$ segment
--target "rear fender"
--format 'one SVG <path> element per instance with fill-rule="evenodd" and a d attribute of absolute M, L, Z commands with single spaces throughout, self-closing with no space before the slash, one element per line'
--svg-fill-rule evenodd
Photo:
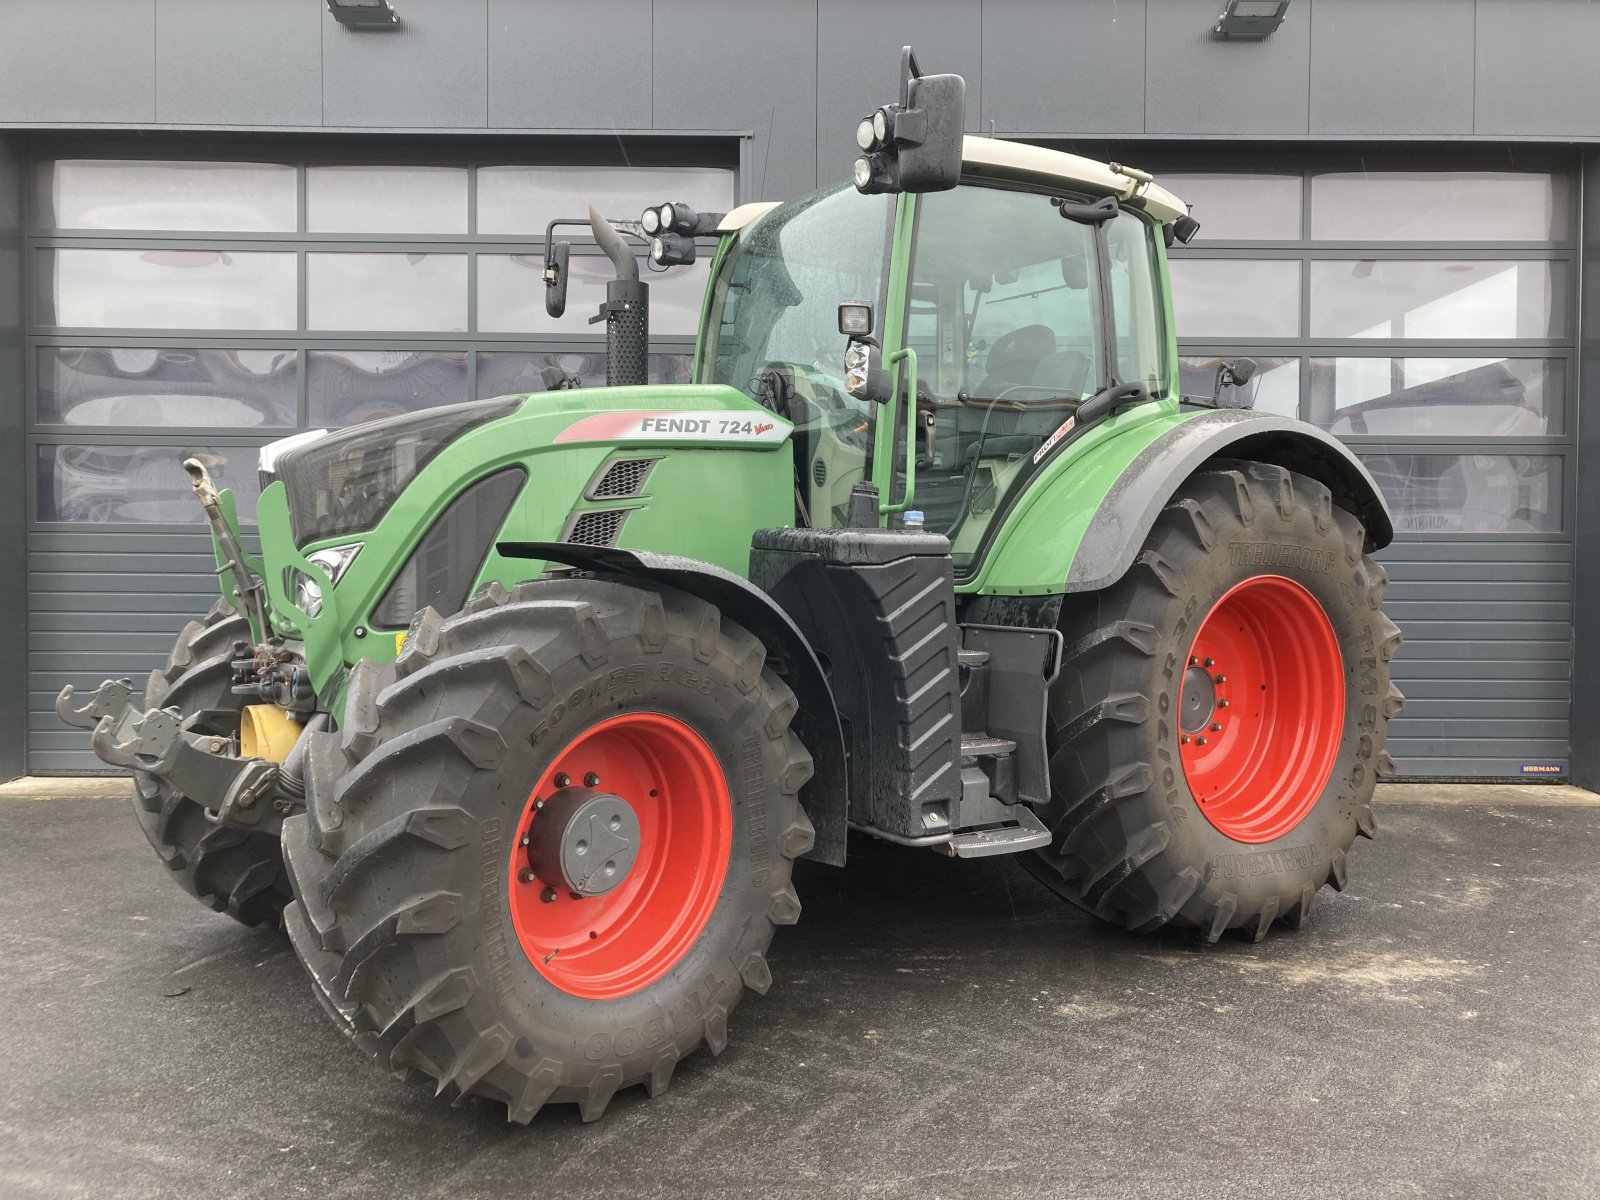
<path fill-rule="evenodd" d="M 713 604 L 761 640 L 772 663 L 795 694 L 799 707 L 792 724 L 812 757 L 815 773 L 801 791 L 801 803 L 815 830 L 815 845 L 804 857 L 837 866 L 845 864 L 847 831 L 848 775 L 843 736 L 833 695 L 822 667 L 798 626 L 769 596 L 744 579 L 720 567 L 694 559 L 635 550 L 543 542 L 501 542 L 495 549 L 503 557 L 540 560 L 642 583 L 660 583 Z"/>
<path fill-rule="evenodd" d="M 1208 463 L 1220 460 L 1249 460 L 1280 465 L 1325 483 L 1337 503 L 1363 522 L 1368 552 L 1390 543 L 1394 530 L 1387 504 L 1368 470 L 1344 445 L 1318 428 L 1291 418 L 1247 410 L 1229 409 L 1166 415 L 1128 428 L 1126 433 L 1093 441 L 1087 436 L 1082 451 L 1035 484 L 1039 490 L 1001 532 L 977 579 L 962 589 L 994 598 L 1089 592 L 1110 586 L 1130 568 L 1161 511 L 1185 481 Z M 1142 433 L 1146 441 L 1134 452 L 1131 439 Z"/>

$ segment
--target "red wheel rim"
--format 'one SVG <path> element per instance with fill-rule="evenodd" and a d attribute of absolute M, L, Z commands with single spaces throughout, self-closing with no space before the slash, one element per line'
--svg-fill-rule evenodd
<path fill-rule="evenodd" d="M 1327 785 L 1344 732 L 1344 667 L 1337 636 L 1323 607 L 1303 585 L 1281 576 L 1265 575 L 1246 580 L 1225 593 L 1203 620 L 1192 643 L 1180 700 L 1179 753 L 1186 780 L 1204 817 L 1220 832 L 1241 843 L 1264 843 L 1285 835 L 1303 820 Z"/>
<path fill-rule="evenodd" d="M 669 972 L 696 942 L 714 911 L 727 871 L 732 841 L 732 806 L 727 780 L 715 754 L 703 738 L 684 722 L 661 713 L 641 712 L 613 716 L 582 733 L 558 754 L 530 794 L 520 819 L 508 877 L 511 918 L 522 949 L 539 974 L 566 993 L 590 999 L 614 998 L 640 990 Z M 524 838 L 539 818 L 539 804 L 558 791 L 558 775 L 575 782 L 598 776 L 598 786 L 626 801 L 638 819 L 638 855 L 625 879 L 606 894 L 582 897 L 531 875 Z"/>

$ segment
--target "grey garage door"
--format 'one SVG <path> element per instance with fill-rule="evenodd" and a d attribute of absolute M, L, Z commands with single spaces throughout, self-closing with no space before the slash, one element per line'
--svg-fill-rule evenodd
<path fill-rule="evenodd" d="M 649 166 L 649 148 L 632 147 L 631 166 L 530 164 L 484 150 L 472 161 L 356 161 L 336 153 L 200 161 L 116 147 L 94 157 L 45 157 L 36 162 L 29 222 L 29 771 L 47 773 L 98 769 L 81 733 L 58 726 L 51 703 L 63 682 L 89 688 L 108 675 L 142 677 L 165 657 L 181 624 L 205 611 L 217 597 L 201 515 L 178 464 L 193 453 L 238 492 L 245 521 L 254 516 L 256 448 L 300 428 L 332 427 L 433 405 L 542 388 L 540 369 L 556 363 L 592 385 L 603 381 L 603 345 L 583 320 L 600 302 L 609 269 L 593 247 L 575 238 L 568 317 L 558 325 L 543 310 L 542 243 L 546 221 L 583 214 L 592 199 L 609 215 L 634 218 L 647 203 L 683 200 L 704 211 L 725 211 L 735 202 L 737 144 L 705 146 L 702 167 Z M 706 265 L 665 275 L 653 290 L 654 378 L 686 379 Z"/>
<path fill-rule="evenodd" d="M 1216 360 L 1244 353 L 1263 366 L 1249 390 L 1257 408 L 1300 415 L 1344 439 L 1378 478 L 1396 515 L 1397 541 L 1379 557 L 1390 573 L 1389 608 L 1407 638 L 1393 672 L 1409 703 L 1391 731 L 1391 748 L 1403 777 L 1552 777 L 1566 772 L 1570 733 L 1570 632 L 1573 578 L 1571 503 L 1576 375 L 1574 349 L 1577 255 L 1571 176 L 1558 170 L 1384 169 L 1352 160 L 1285 174 L 1166 174 L 1161 180 L 1192 204 L 1202 235 L 1173 254 L 1176 314 L 1187 392 L 1209 394 Z"/>

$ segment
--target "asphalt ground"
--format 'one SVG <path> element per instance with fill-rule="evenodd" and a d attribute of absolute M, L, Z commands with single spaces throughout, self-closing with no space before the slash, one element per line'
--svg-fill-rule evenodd
<path fill-rule="evenodd" d="M 1600 806 L 1547 789 L 1465 790 L 1465 803 L 1437 789 L 1395 788 L 1378 808 L 1380 840 L 1356 843 L 1348 890 L 1320 893 L 1310 930 L 1202 947 L 1186 936 L 1130 937 L 1065 906 L 1006 859 L 964 862 L 864 843 L 846 871 L 801 864 L 802 922 L 774 942 L 772 991 L 740 1005 L 722 1058 L 691 1057 L 660 1100 L 625 1091 L 598 1124 L 584 1126 L 570 1106 L 545 1110 L 529 1128 L 508 1126 L 496 1105 L 448 1106 L 389 1077 L 349 1046 L 321 1012 L 281 935 L 244 929 L 199 907 L 165 877 L 121 798 L 85 798 L 93 785 L 62 784 L 49 799 L 0 796 L 0 1067 L 0 1198 L 418 1197 L 1020 1196 L 1159 1197 L 1600 1197 Z"/>

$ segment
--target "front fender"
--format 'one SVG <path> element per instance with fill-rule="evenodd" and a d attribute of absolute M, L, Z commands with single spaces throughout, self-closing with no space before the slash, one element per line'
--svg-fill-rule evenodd
<path fill-rule="evenodd" d="M 1229 409 L 1161 414 L 1093 442 L 1087 435 L 1079 452 L 1035 485 L 1039 492 L 1007 522 L 971 590 L 999 596 L 1089 592 L 1111 585 L 1129 569 L 1160 513 L 1182 483 L 1206 463 L 1218 459 L 1250 460 L 1280 465 L 1320 481 L 1330 488 L 1335 502 L 1358 517 L 1365 526 L 1368 552 L 1386 546 L 1393 538 L 1392 520 L 1384 498 L 1366 467 L 1341 443 L 1321 429 L 1291 418 L 1248 410 Z"/>

